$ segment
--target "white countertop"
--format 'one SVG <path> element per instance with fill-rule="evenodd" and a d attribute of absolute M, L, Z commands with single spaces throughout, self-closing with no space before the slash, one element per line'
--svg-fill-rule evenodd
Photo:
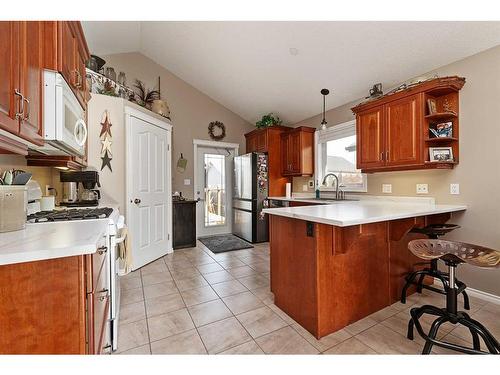
<path fill-rule="evenodd" d="M 11 232 L 0 233 L 0 265 L 10 264 L 49 259 L 95 253 L 99 242 L 106 233 L 109 225 L 109 219 L 104 219 L 73 221 L 38 223 L 27 224 L 25 229 Z"/>
<path fill-rule="evenodd" d="M 265 209 L 262 211 L 268 214 L 288 217 L 292 218 L 342 227 L 347 226 L 370 223 L 394 220 L 413 217 L 460 211 L 466 210 L 468 206 L 462 205 L 442 205 L 430 203 L 410 202 L 387 200 L 377 200 L 341 201 L 325 204 L 320 203 L 315 206 L 293 207 L 271 208 Z M 301 201 L 306 201 L 299 198 Z"/>

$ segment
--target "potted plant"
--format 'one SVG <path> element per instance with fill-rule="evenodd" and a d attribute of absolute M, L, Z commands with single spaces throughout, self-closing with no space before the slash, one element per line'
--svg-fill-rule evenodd
<path fill-rule="evenodd" d="M 256 123 L 256 127 L 259 128 L 264 128 L 277 125 L 281 125 L 282 124 L 282 120 L 276 115 L 272 113 L 270 113 L 263 116 L 262 116 L 261 120 L 257 121 Z"/>

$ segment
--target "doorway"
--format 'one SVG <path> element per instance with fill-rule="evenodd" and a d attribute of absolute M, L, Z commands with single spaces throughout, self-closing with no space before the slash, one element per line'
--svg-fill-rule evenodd
<path fill-rule="evenodd" d="M 197 237 L 201 237 L 213 235 L 231 233 L 232 231 L 232 209 L 234 156 L 238 154 L 239 145 L 218 142 L 195 140 L 194 145 L 194 158 L 195 162 L 194 179 L 194 198 L 198 200 L 196 220 L 197 226 Z"/>

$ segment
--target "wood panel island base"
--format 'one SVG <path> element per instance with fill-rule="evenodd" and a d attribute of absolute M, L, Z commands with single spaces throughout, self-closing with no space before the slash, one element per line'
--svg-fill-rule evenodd
<path fill-rule="evenodd" d="M 450 213 L 437 214 L 348 226 L 338 226 L 270 214 L 271 289 L 275 297 L 275 304 L 316 337 L 321 338 L 398 301 L 404 284 L 404 277 L 419 260 L 408 250 L 407 245 L 410 240 L 424 237 L 420 234 L 409 233 L 413 227 L 422 227 L 429 224 L 444 223 L 451 217 Z"/>

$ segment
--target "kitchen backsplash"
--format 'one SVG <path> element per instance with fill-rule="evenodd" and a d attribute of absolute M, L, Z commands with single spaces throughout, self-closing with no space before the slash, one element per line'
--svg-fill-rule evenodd
<path fill-rule="evenodd" d="M 14 155 L 0 155 L 0 171 L 3 171 L 7 169 L 20 169 L 33 174 L 32 179 L 36 180 L 40 185 L 43 195 L 45 192 L 45 185 L 49 185 L 53 186 L 53 180 L 58 180 L 58 172 L 52 168 L 48 167 L 28 167 L 26 164 L 26 160 L 24 156 Z M 56 175 L 56 179 L 54 178 Z"/>

